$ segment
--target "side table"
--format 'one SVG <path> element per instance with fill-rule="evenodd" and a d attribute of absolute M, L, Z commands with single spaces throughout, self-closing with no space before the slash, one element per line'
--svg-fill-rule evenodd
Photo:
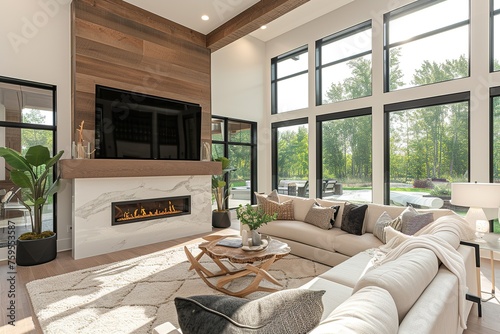
<path fill-rule="evenodd" d="M 482 292 L 492 295 L 488 298 L 482 300 L 487 301 L 493 299 L 499 301 L 495 294 L 495 267 L 494 252 L 500 252 L 500 234 L 491 233 L 487 233 L 481 238 L 475 240 L 474 243 L 477 243 L 481 249 L 488 250 L 490 254 L 491 281 L 491 292 Z"/>

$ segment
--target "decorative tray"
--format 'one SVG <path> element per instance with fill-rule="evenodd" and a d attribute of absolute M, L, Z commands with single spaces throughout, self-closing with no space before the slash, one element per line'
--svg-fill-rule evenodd
<path fill-rule="evenodd" d="M 262 238 L 262 242 L 261 245 L 257 246 L 241 246 L 242 250 L 247 251 L 259 251 L 263 250 L 267 248 L 269 244 L 269 241 L 266 239 Z"/>

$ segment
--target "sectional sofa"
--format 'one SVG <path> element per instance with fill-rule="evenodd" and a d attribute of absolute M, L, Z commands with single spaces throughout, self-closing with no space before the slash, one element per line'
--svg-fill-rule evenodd
<path fill-rule="evenodd" d="M 331 269 L 302 286 L 299 290 L 325 291 L 321 298 L 322 309 L 307 307 L 309 315 L 301 314 L 303 308 L 297 308 L 292 319 L 316 318 L 311 316 L 311 309 L 316 309 L 317 322 L 308 332 L 313 333 L 427 333 L 431 334 L 462 333 L 473 304 L 471 300 L 478 302 L 479 313 L 477 248 L 462 244 L 463 240 L 474 238 L 474 232 L 465 221 L 450 210 L 413 210 L 413 215 L 406 215 L 411 209 L 374 204 L 363 206 L 337 201 L 329 201 L 274 194 L 270 202 L 266 197 L 261 205 L 286 206 L 283 212 L 287 219 L 279 219 L 260 228 L 260 232 L 289 243 L 293 254 L 333 266 Z M 270 324 L 249 330 L 246 324 L 234 318 L 234 311 L 227 303 L 245 304 L 231 297 L 207 303 L 195 297 L 180 302 L 188 304 L 186 313 L 197 312 L 197 317 L 208 314 L 211 324 L 222 322 L 232 329 L 222 333 L 265 333 Z M 155 333 L 178 333 L 177 329 L 168 323 L 157 328 Z M 415 221 L 422 226 L 411 236 L 398 231 L 415 227 Z M 347 221 L 352 222 L 354 216 L 358 223 L 345 227 Z M 277 314 L 272 319 L 291 315 Z M 332 214 L 325 218 L 325 212 Z"/>
<path fill-rule="evenodd" d="M 303 288 L 327 291 L 323 297 L 324 310 L 320 324 L 312 333 L 359 333 L 461 333 L 473 302 L 465 301 L 467 292 L 470 299 L 479 303 L 478 278 L 477 248 L 461 244 L 461 241 L 474 238 L 474 232 L 465 221 L 452 211 L 444 209 L 414 210 L 421 214 L 431 215 L 433 220 L 420 230 L 414 240 L 437 237 L 458 254 L 464 266 L 462 282 L 458 275 L 444 265 L 442 260 L 431 250 L 419 245 L 391 261 L 373 268 L 377 255 L 386 255 L 378 249 L 388 248 L 375 234 L 380 217 L 386 212 L 394 221 L 403 214 L 408 208 L 367 203 L 360 236 L 342 230 L 342 219 L 347 219 L 344 211 L 347 202 L 300 198 L 280 194 L 277 199 L 281 203 L 293 201 L 294 220 L 276 220 L 260 228 L 261 232 L 288 243 L 293 254 L 333 266 L 333 268 L 306 284 Z M 317 205 L 335 208 L 338 212 L 332 228 L 326 229 L 306 222 L 309 211 Z M 386 226 L 393 236 L 392 247 L 411 238 Z M 460 315 L 459 306 L 462 302 L 462 310 Z"/>

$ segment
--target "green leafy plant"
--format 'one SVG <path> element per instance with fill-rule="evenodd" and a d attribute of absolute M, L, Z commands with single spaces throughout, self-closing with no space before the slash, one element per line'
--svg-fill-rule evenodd
<path fill-rule="evenodd" d="M 236 211 L 237 217 L 241 223 L 246 225 L 252 230 L 256 230 L 261 226 L 277 219 L 277 212 L 272 215 L 266 214 L 262 209 L 256 208 L 249 204 L 244 205 L 240 204 Z"/>
<path fill-rule="evenodd" d="M 52 169 L 60 159 L 65 151 L 61 151 L 56 155 L 51 158 L 49 149 L 45 146 L 37 145 L 29 148 L 24 156 L 20 153 L 10 148 L 4 147 L 0 147 L 0 154 L 11 167 L 10 172 L 10 178 L 13 183 L 21 188 L 26 199 L 25 201 L 21 196 L 19 200 L 21 204 L 25 206 L 30 215 L 32 231 L 24 234 L 19 238 L 23 240 L 37 239 L 50 236 L 54 234 L 53 232 L 47 233 L 42 231 L 42 218 L 43 208 L 48 198 L 58 190 L 59 184 L 59 175 L 52 182 L 50 177 Z"/>
<path fill-rule="evenodd" d="M 224 156 L 213 160 L 218 161 L 222 163 L 222 174 L 218 175 L 212 175 L 212 190 L 217 206 L 217 211 L 225 211 L 225 200 L 229 193 L 225 191 L 225 187 L 227 183 L 225 180 L 225 175 L 229 172 L 235 170 L 235 168 L 230 167 L 230 160 Z"/>

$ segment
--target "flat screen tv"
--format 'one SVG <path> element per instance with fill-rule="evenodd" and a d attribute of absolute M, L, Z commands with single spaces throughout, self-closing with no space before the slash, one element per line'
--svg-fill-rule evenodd
<path fill-rule="evenodd" d="M 96 85 L 95 126 L 95 157 L 105 159 L 152 159 L 175 160 L 200 160 L 201 136 L 201 119 L 202 115 L 200 105 L 128 91 Z"/>

